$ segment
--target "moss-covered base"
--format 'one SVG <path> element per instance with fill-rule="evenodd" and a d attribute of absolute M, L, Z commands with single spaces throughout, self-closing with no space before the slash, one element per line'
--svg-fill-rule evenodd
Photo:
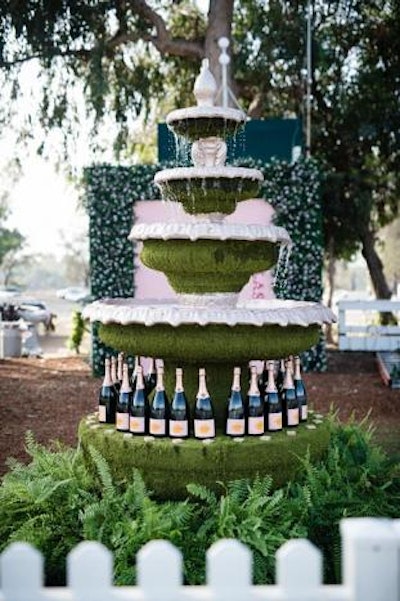
<path fill-rule="evenodd" d="M 229 136 L 233 136 L 237 134 L 239 129 L 243 127 L 243 123 L 236 120 L 224 118 L 214 117 L 193 117 L 185 119 L 177 119 L 170 122 L 168 126 L 174 133 L 192 142 L 199 140 L 200 138 L 217 137 L 224 139 Z"/>
<path fill-rule="evenodd" d="M 237 202 L 251 198 L 256 196 L 259 188 L 259 182 L 255 180 L 238 177 L 234 178 L 220 177 L 208 177 L 206 178 L 172 179 L 159 183 L 162 193 L 163 198 L 173 201 L 181 203 L 185 211 L 190 214 L 200 214 L 216 212 L 226 214 L 230 214 L 235 211 Z"/>
<path fill-rule="evenodd" d="M 197 364 L 202 363 L 242 363 L 257 359 L 278 359 L 293 354 L 298 354 L 318 343 L 319 338 L 320 325 L 312 325 L 307 327 L 270 325 L 259 326 L 243 325 L 230 326 L 225 324 L 212 324 L 203 326 L 195 324 L 184 324 L 176 327 L 166 324 L 158 324 L 151 326 L 133 323 L 128 325 L 114 324 L 101 324 L 99 328 L 100 339 L 107 345 L 131 355 L 158 357 L 163 359 Z"/>
<path fill-rule="evenodd" d="M 143 243 L 143 249 L 141 255 L 142 262 L 148 267 L 165 273 L 171 286 L 176 292 L 187 293 L 239 292 L 245 285 L 252 274 L 270 269 L 276 263 L 278 256 L 278 248 L 276 243 L 263 241 L 225 240 L 227 241 L 203 239 L 194 241 L 178 239 L 164 240 L 147 239 Z"/>
<path fill-rule="evenodd" d="M 309 450 L 311 460 L 319 460 L 326 450 L 329 440 L 329 429 L 322 423 L 312 424 L 315 429 L 308 429 L 303 424 L 297 428 L 294 435 L 289 435 L 285 432 L 275 433 L 267 439 L 254 439 L 247 437 L 239 443 L 224 436 L 217 437 L 210 445 L 193 439 L 186 440 L 179 444 L 173 444 L 170 439 L 148 440 L 115 431 L 114 426 L 99 426 L 94 415 L 81 421 L 79 430 L 80 442 L 88 461 L 91 461 L 87 450 L 90 445 L 98 449 L 108 462 L 116 480 L 127 480 L 135 467 L 140 471 L 147 485 L 159 499 L 181 499 L 187 496 L 186 484 L 193 482 L 205 485 L 217 492 L 221 492 L 220 482 L 224 483 L 241 478 L 253 478 L 270 474 L 276 487 L 282 486 L 301 469 L 301 460 Z"/>

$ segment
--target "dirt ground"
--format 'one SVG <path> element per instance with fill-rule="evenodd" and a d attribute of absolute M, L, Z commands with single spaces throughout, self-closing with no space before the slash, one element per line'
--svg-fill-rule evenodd
<path fill-rule="evenodd" d="M 0 475 L 7 470 L 6 459 L 11 456 L 26 460 L 24 445 L 25 431 L 32 430 L 37 441 L 45 444 L 52 440 L 60 440 L 70 445 L 76 445 L 78 424 L 82 417 L 96 409 L 100 380 L 92 377 L 87 358 L 60 355 L 41 358 L 0 359 Z M 319 412 L 326 413 L 331 406 L 339 410 L 339 418 L 344 422 L 354 413 L 357 419 L 362 419 L 370 410 L 372 423 L 376 426 L 377 439 L 392 453 L 400 453 L 400 389 L 392 390 L 382 384 L 372 353 L 344 353 L 332 350 L 328 354 L 328 372 L 304 374 L 310 404 Z"/>

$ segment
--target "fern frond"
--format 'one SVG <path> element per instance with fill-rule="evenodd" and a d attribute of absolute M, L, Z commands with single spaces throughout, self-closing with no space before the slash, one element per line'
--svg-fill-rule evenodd
<path fill-rule="evenodd" d="M 213 492 L 205 486 L 198 484 L 194 483 L 190 483 L 186 487 L 189 493 L 195 497 L 202 501 L 206 501 L 211 507 L 215 507 L 217 504 L 217 498 L 214 492 Z"/>
<path fill-rule="evenodd" d="M 106 495 L 113 496 L 116 492 L 112 477 L 110 468 L 106 460 L 102 455 L 92 444 L 88 447 L 90 456 L 96 468 L 96 470 L 103 488 L 103 494 Z"/>

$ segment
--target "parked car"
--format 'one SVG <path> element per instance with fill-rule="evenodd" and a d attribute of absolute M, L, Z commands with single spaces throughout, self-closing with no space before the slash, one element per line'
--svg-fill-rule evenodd
<path fill-rule="evenodd" d="M 56 292 L 56 296 L 65 300 L 73 302 L 83 302 L 90 297 L 90 292 L 88 288 L 82 287 L 66 287 L 68 288 L 61 289 Z"/>
<path fill-rule="evenodd" d="M 21 297 L 12 297 L 14 298 L 0 299 L 0 314 L 3 321 L 16 321 L 21 319 L 26 322 L 32 323 L 35 325 L 42 323 L 47 331 L 55 329 L 53 321 L 55 316 L 42 301 Z"/>

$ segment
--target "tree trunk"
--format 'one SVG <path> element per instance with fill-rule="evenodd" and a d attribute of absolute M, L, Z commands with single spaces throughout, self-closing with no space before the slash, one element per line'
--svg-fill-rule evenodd
<path fill-rule="evenodd" d="M 369 273 L 375 293 L 377 299 L 390 299 L 392 294 L 383 271 L 383 265 L 375 249 L 375 237 L 368 227 L 365 227 L 360 236 L 362 244 L 362 254 L 367 264 Z M 380 322 L 382 325 L 397 324 L 397 318 L 391 313 L 380 313 Z"/>
<path fill-rule="evenodd" d="M 233 15 L 233 0 L 210 0 L 208 16 L 208 23 L 205 40 L 205 57 L 209 59 L 210 63 L 210 69 L 216 79 L 218 87 L 222 84 L 221 66 L 219 62 L 221 51 L 218 45 L 218 40 L 222 37 L 226 37 L 231 43 L 231 34 Z M 228 64 L 228 86 L 232 91 L 233 85 L 231 76 L 232 68 Z M 232 52 L 232 48 L 228 47 L 227 51 L 230 56 Z M 218 103 L 221 103 L 221 96 L 219 96 Z"/>
<path fill-rule="evenodd" d="M 362 244 L 362 254 L 366 262 L 373 287 L 377 299 L 390 299 L 392 294 L 386 279 L 383 269 L 383 264 L 375 249 L 375 237 L 368 227 L 365 227 L 360 236 Z"/>

